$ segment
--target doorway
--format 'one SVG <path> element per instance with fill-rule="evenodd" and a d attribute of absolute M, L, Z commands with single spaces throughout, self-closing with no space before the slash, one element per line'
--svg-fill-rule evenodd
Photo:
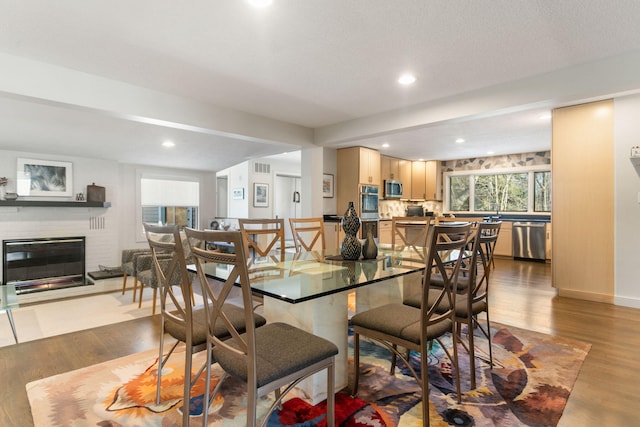
<path fill-rule="evenodd" d="M 297 218 L 301 216 L 301 178 L 298 176 L 282 175 L 275 175 L 274 202 L 274 214 L 276 218 L 284 218 L 285 222 L 285 240 L 292 240 L 293 238 L 288 222 L 289 218 Z"/>

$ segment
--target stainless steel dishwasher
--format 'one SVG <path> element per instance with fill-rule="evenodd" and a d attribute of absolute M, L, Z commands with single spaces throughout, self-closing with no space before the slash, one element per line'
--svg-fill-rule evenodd
<path fill-rule="evenodd" d="M 514 222 L 512 226 L 513 246 L 513 254 L 514 258 L 537 260 L 545 261 L 546 257 L 546 223 L 542 222 Z"/>

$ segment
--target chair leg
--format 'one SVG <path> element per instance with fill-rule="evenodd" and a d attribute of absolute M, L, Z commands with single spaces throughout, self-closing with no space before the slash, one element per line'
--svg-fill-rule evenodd
<path fill-rule="evenodd" d="M 395 352 L 391 352 L 391 358 L 390 371 L 390 375 L 395 375 L 395 369 L 397 361 L 397 357 Z M 392 346 L 394 350 L 398 348 L 397 347 L 394 343 Z"/>
<path fill-rule="evenodd" d="M 126 290 L 127 275 L 126 271 L 123 275 L 122 296 L 124 294 Z M 134 296 L 135 298 L 135 295 Z"/>
<path fill-rule="evenodd" d="M 489 314 L 488 305 L 487 303 L 486 318 L 486 325 L 487 329 L 486 333 L 488 341 L 489 351 L 490 369 L 493 369 L 494 363 L 493 364 L 492 345 L 492 341 Z"/>
<path fill-rule="evenodd" d="M 327 404 L 326 408 L 327 412 L 326 419 L 326 423 L 327 427 L 335 427 L 335 370 L 334 359 L 330 364 L 327 369 Z"/>
<path fill-rule="evenodd" d="M 187 343 L 185 354 L 184 386 L 183 397 L 183 408 L 182 406 L 183 414 L 183 426 L 189 426 L 189 412 L 190 402 L 191 380 L 192 360 L 192 356 L 191 343 Z"/>
<path fill-rule="evenodd" d="M 467 327 L 468 347 L 469 359 L 470 381 L 470 387 L 472 390 L 476 388 L 476 370 L 475 355 L 474 332 L 474 323 L 473 316 L 469 315 L 466 323 Z"/>
<path fill-rule="evenodd" d="M 352 396 L 356 396 L 358 391 L 359 381 L 359 343 L 359 334 L 354 332 L 354 369 L 355 373 L 354 378 L 354 385 L 352 393 Z"/>
<path fill-rule="evenodd" d="M 164 319 L 162 322 L 160 338 L 158 363 L 157 374 L 157 381 L 156 400 L 156 404 L 159 405 L 161 396 L 161 380 L 163 361 L 164 339 Z"/>
<path fill-rule="evenodd" d="M 132 302 L 135 302 L 136 298 L 137 289 L 138 285 L 138 281 L 137 276 L 135 277 L 134 278 L 133 293 Z M 142 287 L 142 284 L 141 285 Z"/>
<path fill-rule="evenodd" d="M 144 285 L 141 281 L 140 286 L 139 299 L 139 303 L 138 308 L 141 308 L 142 301 L 142 297 Z"/>
<path fill-rule="evenodd" d="M 152 315 L 155 315 L 156 309 L 157 290 L 157 288 L 153 288 L 153 296 L 152 311 Z"/>
<path fill-rule="evenodd" d="M 422 401 L 422 411 L 423 427 L 429 427 L 429 399 L 428 366 L 428 360 L 427 353 L 424 348 L 421 352 L 421 375 Z"/>

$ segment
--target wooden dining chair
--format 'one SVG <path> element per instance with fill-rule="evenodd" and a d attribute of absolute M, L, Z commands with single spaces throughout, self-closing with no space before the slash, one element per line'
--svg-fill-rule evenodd
<path fill-rule="evenodd" d="M 455 303 L 458 272 L 463 256 L 463 248 L 468 244 L 471 228 L 470 224 L 463 225 L 437 225 L 433 227 L 428 248 L 422 292 L 423 300 L 420 309 L 399 303 L 383 305 L 354 315 L 351 320 L 354 333 L 354 356 L 355 376 L 353 394 L 357 394 L 360 371 L 359 363 L 360 347 L 360 337 L 364 336 L 386 347 L 392 354 L 392 373 L 398 356 L 403 361 L 422 388 L 422 419 L 425 426 L 429 426 L 429 399 L 428 350 L 432 341 L 437 341 L 450 359 L 452 365 L 458 403 L 461 401 L 459 368 L 457 349 L 457 337 L 455 333 Z M 415 371 L 399 347 L 419 353 L 420 357 L 420 376 Z M 434 289 L 430 286 L 431 273 L 438 271 L 445 279 L 445 287 Z M 452 250 L 457 250 L 459 254 L 453 264 L 453 268 L 449 268 L 446 258 Z M 448 333 L 452 338 L 451 351 L 442 343 L 441 338 Z M 443 305 L 448 308 L 444 311 L 436 310 Z M 430 293 L 431 289 L 437 294 Z"/>
<path fill-rule="evenodd" d="M 251 260 L 257 257 L 276 256 L 282 260 L 284 259 L 285 249 L 284 219 L 279 218 L 273 219 L 241 219 L 238 220 L 240 230 L 242 234 L 245 247 L 245 252 Z"/>
<path fill-rule="evenodd" d="M 324 222 L 322 217 L 313 217 L 309 218 L 290 218 L 289 221 L 294 241 L 296 252 L 319 250 L 325 251 L 326 247 L 324 231 Z"/>
<path fill-rule="evenodd" d="M 206 348 L 208 331 L 207 316 L 204 306 L 194 307 L 191 296 L 193 278 L 187 270 L 187 254 L 177 225 L 163 226 L 144 224 L 145 233 L 150 247 L 159 284 L 161 307 L 161 329 L 157 367 L 156 404 L 161 403 L 162 377 L 162 369 L 180 342 L 186 345 L 185 358 L 183 409 L 183 426 L 189 426 L 189 412 L 192 386 L 205 369 L 204 365 L 199 369 L 196 375 L 192 377 L 192 354 Z M 267 321 L 260 315 L 246 316 L 244 311 L 235 305 L 227 304 L 222 309 L 227 319 L 235 325 L 238 330 L 244 331 L 246 322 L 250 322 L 253 327 L 264 325 Z M 165 332 L 177 341 L 165 354 Z M 212 331 L 222 339 L 231 337 L 221 328 Z M 199 282 L 202 291 L 209 288 L 207 279 L 200 278 Z M 186 248 L 190 252 L 190 247 Z"/>
<path fill-rule="evenodd" d="M 187 235 L 192 239 L 211 242 L 224 241 L 235 245 L 234 254 L 223 253 L 196 246 L 192 247 L 199 279 L 205 280 L 204 264 L 211 262 L 231 266 L 232 270 L 222 288 L 217 292 L 208 286 L 203 293 L 205 309 L 210 332 L 221 327 L 232 337 L 225 341 L 215 334 L 207 334 L 207 350 L 208 358 L 205 391 L 204 419 L 202 424 L 207 426 L 209 406 L 227 376 L 233 376 L 247 383 L 247 426 L 255 426 L 257 422 L 257 404 L 260 397 L 275 391 L 275 399 L 260 424 L 265 425 L 271 412 L 280 404 L 284 396 L 302 380 L 315 373 L 327 369 L 327 404 L 326 425 L 334 426 L 335 387 L 334 360 L 339 349 L 331 342 L 285 323 L 271 323 L 256 329 L 251 322 L 247 322 L 248 326 L 244 332 L 237 329 L 222 308 L 239 282 L 241 290 L 243 310 L 248 320 L 253 312 L 245 248 L 242 233 L 230 231 L 202 231 L 187 229 Z M 210 371 L 212 362 L 217 362 L 225 373 L 211 393 Z"/>

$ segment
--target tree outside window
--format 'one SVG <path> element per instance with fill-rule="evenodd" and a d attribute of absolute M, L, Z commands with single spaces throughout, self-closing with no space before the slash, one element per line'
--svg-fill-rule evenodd
<path fill-rule="evenodd" d="M 518 212 L 522 213 L 531 212 L 551 212 L 551 172 L 547 170 L 542 171 L 529 170 L 520 172 L 508 172 L 491 174 L 481 173 L 472 173 L 464 175 L 453 174 L 448 176 L 448 183 L 449 189 L 447 203 L 449 210 L 453 212 Z"/>

